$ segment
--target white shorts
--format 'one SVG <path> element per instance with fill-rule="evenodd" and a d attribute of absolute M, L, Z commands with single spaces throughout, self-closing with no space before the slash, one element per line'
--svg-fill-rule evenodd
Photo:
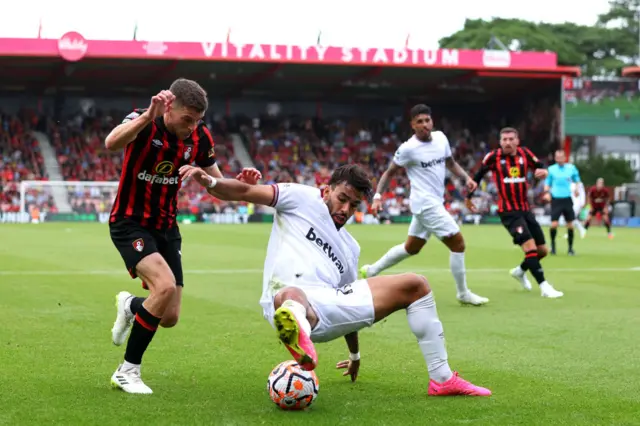
<path fill-rule="evenodd" d="M 576 219 L 579 219 L 580 214 L 584 206 L 580 204 L 574 203 L 573 206 Z"/>
<path fill-rule="evenodd" d="M 441 239 L 452 236 L 460 232 L 459 226 L 451 215 L 442 204 L 424 209 L 420 214 L 414 214 L 409 228 L 408 235 L 422 239 L 427 240 L 432 234 Z"/>
<path fill-rule="evenodd" d="M 311 338 L 313 342 L 327 342 L 372 325 L 375 319 L 372 295 L 367 281 L 363 279 L 347 285 L 339 289 L 321 286 L 295 286 L 304 292 L 311 306 L 314 310 L 319 320 L 316 326 L 312 329 Z M 273 325 L 273 316 L 275 312 L 272 302 L 270 306 L 262 305 L 265 318 Z"/>

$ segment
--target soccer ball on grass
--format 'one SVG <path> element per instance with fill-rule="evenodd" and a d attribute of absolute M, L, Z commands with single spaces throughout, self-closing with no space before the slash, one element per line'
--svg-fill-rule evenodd
<path fill-rule="evenodd" d="M 319 383 L 315 372 L 303 370 L 295 361 L 291 360 L 280 363 L 272 370 L 268 378 L 267 387 L 271 400 L 283 410 L 302 410 L 311 406 L 317 397 L 319 388 Z"/>

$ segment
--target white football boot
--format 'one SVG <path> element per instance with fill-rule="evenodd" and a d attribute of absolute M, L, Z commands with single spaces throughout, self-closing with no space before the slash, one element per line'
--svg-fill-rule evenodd
<path fill-rule="evenodd" d="M 555 289 L 552 285 L 545 281 L 546 282 L 544 282 L 540 284 L 541 296 L 545 298 L 558 298 L 563 297 L 564 293 Z"/>
<path fill-rule="evenodd" d="M 112 330 L 112 340 L 115 346 L 121 346 L 125 341 L 132 326 L 134 320 L 134 316 L 131 311 L 130 308 L 131 301 L 134 296 L 128 292 L 122 291 L 116 295 L 116 305 L 117 315 Z"/>
<path fill-rule="evenodd" d="M 477 306 L 483 305 L 489 302 L 489 299 L 475 294 L 470 291 L 466 291 L 468 292 L 458 295 L 457 294 L 457 299 L 460 303 L 464 304 L 468 304 L 472 305 Z"/>
<path fill-rule="evenodd" d="M 530 291 L 532 290 L 532 286 L 526 275 L 526 272 L 521 269 L 520 267 L 517 267 L 510 270 L 510 274 L 513 278 L 517 280 L 525 290 Z"/>
<path fill-rule="evenodd" d="M 127 393 L 134 394 L 153 394 L 152 390 L 146 385 L 144 383 L 141 378 L 140 367 L 136 366 L 124 370 L 122 363 L 111 377 L 111 381 L 112 387 L 120 389 Z"/>

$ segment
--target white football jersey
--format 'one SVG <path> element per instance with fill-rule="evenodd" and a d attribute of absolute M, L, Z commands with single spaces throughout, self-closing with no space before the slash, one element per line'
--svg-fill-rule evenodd
<path fill-rule="evenodd" d="M 265 309 L 272 304 L 273 296 L 282 288 L 288 286 L 316 286 L 339 288 L 357 280 L 357 275 L 360 246 L 344 227 L 338 231 L 318 188 L 294 183 L 282 183 L 274 185 L 274 200 L 271 205 L 276 209 L 264 266 L 263 281 L 263 292 L 260 302 Z"/>
<path fill-rule="evenodd" d="M 426 208 L 444 204 L 444 184 L 446 169 L 445 160 L 452 156 L 450 145 L 448 139 L 444 133 L 440 131 L 431 132 L 432 140 L 427 142 L 423 142 L 413 136 L 399 147 L 395 153 L 393 160 L 396 164 L 405 168 L 410 181 L 411 188 L 410 195 L 410 207 L 413 214 L 418 214 Z"/>
<path fill-rule="evenodd" d="M 584 206 L 586 202 L 586 195 L 585 191 L 584 186 L 581 181 L 577 183 L 572 183 L 571 186 L 571 195 L 572 201 L 574 205 Z M 575 191 L 576 187 L 578 188 L 579 195 L 577 198 L 575 195 Z"/>

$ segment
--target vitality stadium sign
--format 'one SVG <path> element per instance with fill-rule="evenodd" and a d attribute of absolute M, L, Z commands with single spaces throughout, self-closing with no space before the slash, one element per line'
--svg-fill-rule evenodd
<path fill-rule="evenodd" d="M 71 62 L 77 61 L 87 58 L 113 58 L 212 61 L 263 62 L 338 65 L 359 65 L 444 68 L 525 70 L 552 71 L 557 69 L 557 54 L 550 52 L 510 52 L 486 50 L 444 49 L 402 49 L 345 47 L 313 45 L 309 46 L 293 45 L 222 43 L 209 41 L 197 42 L 189 42 L 88 40 L 76 32 L 68 32 L 59 39 L 28 39 L 10 38 L 0 39 L 0 56 L 9 57 L 35 56 L 40 57 L 60 57 Z"/>

